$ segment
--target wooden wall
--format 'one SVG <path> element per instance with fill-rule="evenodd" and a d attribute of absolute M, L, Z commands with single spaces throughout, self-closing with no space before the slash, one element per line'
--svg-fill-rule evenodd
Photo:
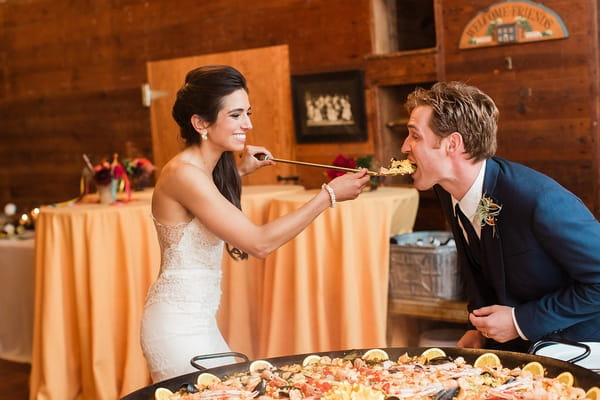
<path fill-rule="evenodd" d="M 565 39 L 498 47 L 458 50 L 457 41 L 465 25 L 478 12 L 491 3 L 484 0 L 466 1 L 456 0 L 444 0 L 441 6 L 444 22 L 443 37 L 445 80 L 467 80 L 493 96 L 501 112 L 498 139 L 498 155 L 523 163 L 551 176 L 579 196 L 598 217 L 600 213 L 599 194 L 599 176 L 598 83 L 598 43 L 597 2 L 565 0 L 542 1 L 544 5 L 560 15 L 569 32 L 569 37 Z M 512 64 L 512 70 L 507 67 L 507 57 Z"/>
<path fill-rule="evenodd" d="M 600 191 L 598 119 L 598 18 L 596 0 L 547 0 L 542 3 L 562 17 L 572 37 L 563 40 L 458 51 L 458 40 L 465 24 L 478 12 L 496 1 L 482 0 L 435 0 L 437 47 L 404 53 L 380 54 L 378 27 L 372 25 L 374 13 L 391 0 L 261 0 L 253 2 L 214 0 L 209 2 L 156 0 L 17 1 L 9 0 L 0 4 L 0 206 L 11 200 L 22 208 L 69 199 L 78 194 L 82 152 L 97 158 L 117 152 L 124 157 L 152 154 L 148 109 L 141 105 L 140 87 L 146 80 L 146 62 L 151 61 L 281 44 L 289 45 L 291 74 L 301 74 L 359 69 L 364 70 L 369 138 L 367 142 L 296 145 L 297 159 L 329 164 L 339 152 L 349 156 L 398 154 L 403 133 L 387 129 L 388 115 L 401 118 L 402 97 L 389 88 L 445 79 L 460 79 L 478 85 L 496 99 L 501 110 L 498 154 L 546 172 L 579 196 L 600 217 Z M 417 228 L 441 228 L 435 203 L 424 192 Z M 324 178 L 314 170 L 298 169 L 302 183 L 311 188 L 320 185 Z M 513 70 L 505 70 L 506 56 L 512 57 Z"/>
<path fill-rule="evenodd" d="M 264 0 L 256 2 L 242 2 L 227 0 L 196 1 L 136 0 L 106 2 L 102 0 L 68 1 L 31 0 L 0 2 L 0 120 L 0 205 L 12 200 L 22 207 L 65 200 L 78 194 L 83 152 L 97 158 L 117 152 L 125 157 L 135 151 L 147 156 L 152 154 L 148 109 L 142 106 L 140 86 L 146 81 L 146 62 L 150 61 L 281 44 L 289 44 L 291 72 L 297 74 L 364 68 L 364 55 L 371 51 L 369 0 L 346 1 Z M 357 155 L 373 152 L 372 142 L 346 145 L 331 144 L 299 146 L 298 157 L 317 155 L 328 162 L 341 152 L 351 151 Z"/>

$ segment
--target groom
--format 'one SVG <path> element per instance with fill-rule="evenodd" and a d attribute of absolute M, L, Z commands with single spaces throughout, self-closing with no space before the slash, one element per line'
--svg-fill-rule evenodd
<path fill-rule="evenodd" d="M 418 88 L 408 96 L 406 106 L 410 114 L 407 137 L 401 149 L 418 166 L 413 176 L 415 187 L 419 190 L 434 188 L 456 240 L 459 267 L 464 281 L 468 304 L 470 328 L 457 343 L 458 347 L 490 348 L 525 352 L 533 342 L 545 337 L 554 337 L 577 341 L 600 341 L 600 224 L 577 197 L 549 177 L 519 164 L 495 157 L 498 110 L 492 99 L 477 88 L 458 82 L 439 82 L 429 90 Z"/>

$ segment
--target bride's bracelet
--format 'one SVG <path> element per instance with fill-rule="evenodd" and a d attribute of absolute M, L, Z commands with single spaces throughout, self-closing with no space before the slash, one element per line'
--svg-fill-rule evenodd
<path fill-rule="evenodd" d="M 336 199 L 335 194 L 332 188 L 326 183 L 325 183 L 321 186 L 328 192 L 330 199 L 330 207 L 333 208 L 334 208 L 336 203 Z"/>

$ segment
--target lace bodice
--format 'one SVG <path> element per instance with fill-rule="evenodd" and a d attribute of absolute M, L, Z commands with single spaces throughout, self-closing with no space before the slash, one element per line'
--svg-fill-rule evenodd
<path fill-rule="evenodd" d="M 191 222 L 178 224 L 174 226 L 161 225 L 158 221 L 154 220 L 162 255 L 161 264 L 161 272 L 165 270 L 197 268 L 209 270 L 220 270 L 222 257 L 223 241 L 218 238 L 207 229 L 195 218 L 190 221 Z"/>
<path fill-rule="evenodd" d="M 161 264 L 159 277 L 148 292 L 147 306 L 157 301 L 164 301 L 172 303 L 201 303 L 202 307 L 209 312 L 216 311 L 220 300 L 221 264 L 223 252 L 223 241 L 215 236 L 195 218 L 188 223 L 183 223 L 172 226 L 163 225 L 155 220 L 156 229 L 161 251 Z"/>
<path fill-rule="evenodd" d="M 218 353 L 230 351 L 228 346 L 219 330 L 216 317 L 221 295 L 221 263 L 223 255 L 223 242 L 213 234 L 195 218 L 189 222 L 167 227 L 154 220 L 161 250 L 161 266 L 158 278 L 150 288 L 147 296 L 141 323 L 141 345 L 154 382 L 181 375 L 195 370 L 190 363 L 192 357 L 203 354 Z M 209 360 L 202 364 L 210 367 L 236 362 L 231 357 Z"/>

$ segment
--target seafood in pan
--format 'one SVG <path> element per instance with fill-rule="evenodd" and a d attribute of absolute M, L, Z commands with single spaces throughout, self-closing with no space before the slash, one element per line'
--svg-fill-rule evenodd
<path fill-rule="evenodd" d="M 298 400 L 444 400 L 459 399 L 468 400 L 485 399 L 489 400 L 514 399 L 595 399 L 600 389 L 593 387 L 587 391 L 575 386 L 572 374 L 565 371 L 557 377 L 545 376 L 544 368 L 537 360 L 521 367 L 505 368 L 495 353 L 484 353 L 470 365 L 462 357 L 450 358 L 440 348 L 429 348 L 418 356 L 402 355 L 396 360 L 391 360 L 383 349 L 373 349 L 361 354 L 352 354 L 339 358 L 315 355 L 309 355 L 300 363 L 275 367 L 267 360 L 258 360 L 251 363 L 248 371 L 221 378 L 206 372 L 200 374 L 195 385 L 187 385 L 174 393 L 164 387 L 155 391 L 155 400 L 191 400 L 195 399 L 214 400 L 270 400 L 275 399 Z"/>

